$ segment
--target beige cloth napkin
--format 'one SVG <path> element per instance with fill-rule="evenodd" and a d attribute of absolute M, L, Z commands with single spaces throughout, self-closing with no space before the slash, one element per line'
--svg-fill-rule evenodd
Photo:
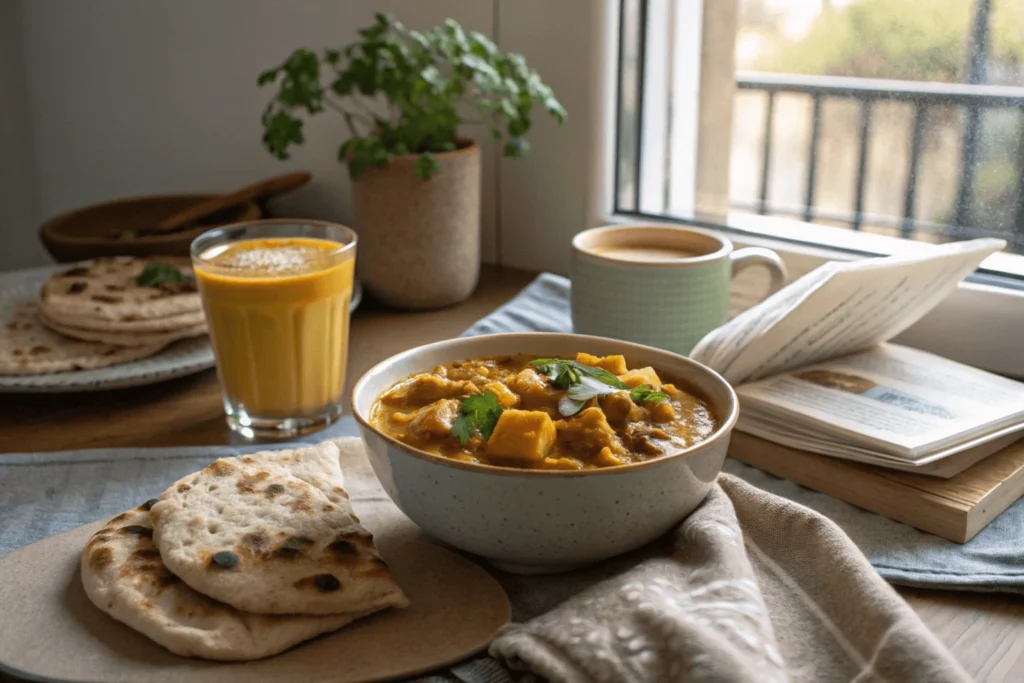
<path fill-rule="evenodd" d="M 939 682 L 971 680 L 894 590 L 880 578 L 849 538 L 833 522 L 806 508 L 753 487 L 730 475 L 722 475 L 706 501 L 688 517 L 664 544 L 619 573 L 598 581 L 549 611 L 525 623 L 509 625 L 494 641 L 489 651 L 515 669 L 530 671 L 553 682 L 628 681 L 634 682 L 689 681 Z"/>
<path fill-rule="evenodd" d="M 695 681 L 785 681 L 873 683 L 883 681 L 944 683 L 971 680 L 893 589 L 881 579 L 849 538 L 833 522 L 806 508 L 723 474 L 707 499 L 672 535 L 643 549 L 583 571 L 553 576 L 517 576 L 495 573 L 511 597 L 514 621 L 494 639 L 489 653 L 513 669 L 538 675 L 554 683 Z M 375 518 L 402 516 L 375 479 L 359 439 L 338 439 L 347 486 L 358 513 L 371 529 Z M 407 522 L 390 528 L 416 537 L 423 533 Z M 478 678 L 489 681 L 513 680 L 499 673 Z M 473 676 L 450 676 L 437 680 L 478 680 Z"/>

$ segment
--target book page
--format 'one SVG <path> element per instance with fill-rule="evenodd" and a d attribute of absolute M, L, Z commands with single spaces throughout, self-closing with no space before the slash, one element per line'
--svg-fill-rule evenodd
<path fill-rule="evenodd" d="M 989 255 L 1005 247 L 1003 240 L 982 239 L 923 248 L 921 255 L 879 258 L 829 263 L 792 283 L 764 301 L 708 335 L 695 348 L 690 357 L 713 368 L 735 385 L 874 346 L 892 338 L 916 322 L 945 298 Z"/>
<path fill-rule="evenodd" d="M 742 413 L 735 429 L 796 449 L 863 463 L 946 478 L 953 476 L 979 461 L 1021 439 L 1024 423 L 1004 428 L 993 434 L 980 437 L 943 449 L 938 450 L 916 459 L 901 458 L 872 450 L 828 440 L 812 433 L 795 430 L 791 423 L 779 423 Z"/>
<path fill-rule="evenodd" d="M 910 459 L 1017 424 L 1024 415 L 1024 384 L 914 349 L 885 343 L 870 350 L 845 356 L 743 385 L 737 390 L 743 411 L 762 421 L 789 422 L 794 429 L 831 441 L 865 449 Z"/>
<path fill-rule="evenodd" d="M 715 369 L 728 366 L 733 360 L 751 341 L 788 314 L 822 282 L 827 279 L 838 264 L 829 262 L 784 288 L 759 304 L 748 309 L 704 337 L 693 350 L 688 357 Z"/>

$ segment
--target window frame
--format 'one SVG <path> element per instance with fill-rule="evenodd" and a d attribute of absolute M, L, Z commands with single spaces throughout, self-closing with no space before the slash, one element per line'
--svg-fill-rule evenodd
<path fill-rule="evenodd" d="M 799 276 L 831 260 L 847 260 L 875 256 L 885 256 L 921 250 L 922 242 L 809 223 L 787 218 L 730 212 L 723 216 L 676 217 L 648 213 L 638 208 L 624 209 L 619 203 L 619 177 L 621 140 L 622 64 L 621 22 L 627 0 L 609 0 L 602 5 L 604 59 L 603 73 L 599 74 L 603 108 L 602 125 L 594 126 L 601 176 L 594 183 L 589 225 L 638 223 L 693 226 L 714 230 L 729 238 L 737 247 L 756 246 L 771 248 L 782 257 L 793 276 Z M 1024 332 L 1024 256 L 1000 253 L 987 258 L 981 269 L 961 284 L 955 292 L 896 341 L 995 372 L 1024 378 Z M 686 0 L 689 5 L 708 6 L 703 0 Z M 705 35 L 708 29 L 707 16 L 701 11 Z M 634 193 L 639 206 L 642 191 L 639 186 Z M 810 238 L 811 231 L 820 239 Z M 643 99 L 643 85 L 638 98 Z"/>

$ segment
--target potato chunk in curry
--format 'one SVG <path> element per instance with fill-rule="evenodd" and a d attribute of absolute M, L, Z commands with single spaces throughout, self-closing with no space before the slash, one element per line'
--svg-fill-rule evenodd
<path fill-rule="evenodd" d="M 547 413 L 540 411 L 517 410 L 511 409 L 502 412 L 487 442 L 485 452 L 490 459 L 498 461 L 508 461 L 526 463 L 537 463 L 542 462 L 554 443 L 557 435 L 555 424 Z"/>
<path fill-rule="evenodd" d="M 419 373 L 402 380 L 380 395 L 371 410 L 370 420 L 380 431 L 414 448 L 456 460 L 509 467 L 551 470 L 572 470 L 610 467 L 641 462 L 684 449 L 708 438 L 718 424 L 706 401 L 682 387 L 681 383 L 645 366 L 631 367 L 621 354 L 601 357 L 581 352 L 572 359 L 539 359 L 533 356 L 519 355 L 466 360 L 440 365 L 430 372 Z M 575 400 L 567 394 L 574 385 L 573 394 L 586 400 Z"/>

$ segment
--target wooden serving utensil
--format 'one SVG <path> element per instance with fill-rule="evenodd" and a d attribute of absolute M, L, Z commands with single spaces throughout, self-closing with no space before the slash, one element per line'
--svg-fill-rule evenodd
<path fill-rule="evenodd" d="M 196 204 L 187 207 L 163 219 L 153 228 L 146 228 L 130 231 L 120 231 L 112 235 L 118 238 L 152 236 L 171 234 L 190 227 L 202 219 L 226 209 L 253 201 L 267 199 L 296 190 L 309 182 L 312 174 L 302 171 L 296 171 L 272 177 L 233 191 L 229 193 L 210 197 Z"/>

